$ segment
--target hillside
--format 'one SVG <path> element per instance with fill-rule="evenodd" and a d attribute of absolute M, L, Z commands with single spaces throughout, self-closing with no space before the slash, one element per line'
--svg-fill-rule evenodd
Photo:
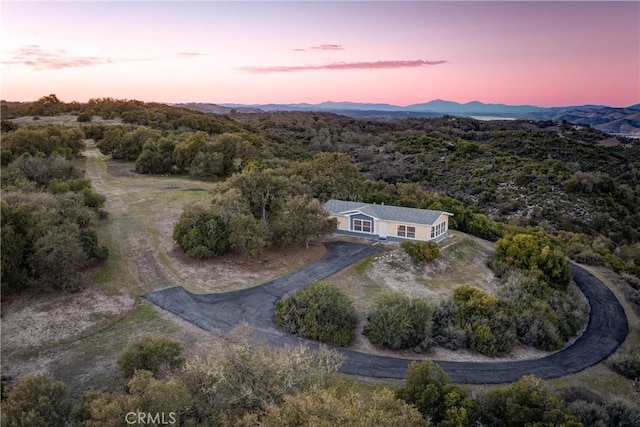
<path fill-rule="evenodd" d="M 485 215 L 492 220 L 519 226 L 540 226 L 573 242 L 574 253 L 593 262 L 613 263 L 611 256 L 622 256 L 626 263 L 640 264 L 637 247 L 640 238 L 640 143 L 634 139 L 617 138 L 593 128 L 570 123 L 558 124 L 550 120 L 480 121 L 463 117 L 409 118 L 401 120 L 363 120 L 330 113 L 293 112 L 210 114 L 159 104 L 101 99 L 85 104 L 2 104 L 3 117 L 90 112 L 95 117 L 122 119 L 123 124 L 108 132 L 100 125 L 89 122 L 80 126 L 86 136 L 95 138 L 104 154 L 111 154 L 117 159 L 137 161 L 135 167 L 138 172 L 184 174 L 207 179 L 225 178 L 249 162 L 295 174 L 297 162 L 310 160 L 317 152 L 345 152 L 363 175 L 361 190 L 348 196 L 364 200 L 418 207 L 430 207 L 445 195 L 461 202 L 464 209 Z M 468 215 L 460 213 L 456 215 L 463 227 Z M 12 148 L 5 143 L 2 155 Z M 198 167 L 187 167 L 196 158 Z M 33 125 L 47 120 L 30 120 Z"/>
<path fill-rule="evenodd" d="M 606 106 L 589 105 L 547 108 L 529 105 L 488 104 L 477 101 L 462 104 L 455 102 L 437 99 L 429 102 L 402 106 L 395 105 L 346 102 L 325 102 L 317 104 L 266 104 L 262 105 L 224 104 L 226 108 L 233 108 L 240 112 L 279 112 L 283 111 L 296 112 L 328 112 L 355 118 L 393 120 L 421 117 L 439 117 L 445 115 L 451 115 L 467 117 L 491 117 L 509 119 L 521 119 L 541 121 L 551 120 L 556 123 L 568 122 L 592 127 L 611 134 L 630 136 L 640 136 L 640 108 L 638 104 L 624 108 L 614 108 Z M 203 104 L 183 104 L 185 107 L 218 114 L 226 113 L 220 106 L 216 106 L 218 111 L 204 109 Z"/>

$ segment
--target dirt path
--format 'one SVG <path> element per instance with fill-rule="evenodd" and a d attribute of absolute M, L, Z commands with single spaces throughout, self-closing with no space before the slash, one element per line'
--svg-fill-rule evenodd
<path fill-rule="evenodd" d="M 96 148 L 89 148 L 84 153 L 87 158 L 86 167 L 86 174 L 91 180 L 96 191 L 106 196 L 106 203 L 105 210 L 109 212 L 108 229 L 108 235 L 111 241 L 111 245 L 115 246 L 121 259 L 127 261 L 120 264 L 125 268 L 127 274 L 136 279 L 129 282 L 138 288 L 132 290 L 139 295 L 154 289 L 165 287 L 175 286 L 175 283 L 166 270 L 161 267 L 149 236 L 148 230 L 142 218 L 145 212 L 135 212 L 127 202 L 126 198 L 137 191 L 144 192 L 144 187 L 117 185 L 113 182 L 127 177 L 115 177 L 107 173 L 104 157 Z"/>

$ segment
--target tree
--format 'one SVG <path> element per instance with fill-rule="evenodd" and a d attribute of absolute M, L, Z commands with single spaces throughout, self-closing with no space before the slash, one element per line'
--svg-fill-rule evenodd
<path fill-rule="evenodd" d="M 71 419 L 72 404 L 66 399 L 66 386 L 60 382 L 52 382 L 49 376 L 42 374 L 23 377 L 16 387 L 9 392 L 7 398 L 1 405 L 3 426 L 46 427 L 66 427 Z"/>
<path fill-rule="evenodd" d="M 188 137 L 184 140 L 176 144 L 173 153 L 173 161 L 179 172 L 188 172 L 193 161 L 198 153 L 204 151 L 209 144 L 211 144 L 211 138 L 206 132 L 200 131 L 193 133 L 187 133 Z"/>
<path fill-rule="evenodd" d="M 178 221 L 174 226 L 173 237 L 177 244 L 184 250 L 187 255 L 197 258 L 206 258 L 226 253 L 230 250 L 231 244 L 229 240 L 230 231 L 228 217 L 223 213 L 217 212 L 199 205 L 193 205 L 185 207 Z"/>
<path fill-rule="evenodd" d="M 145 142 L 142 151 L 136 160 L 135 167 L 136 172 L 146 174 L 169 174 L 172 170 L 172 155 L 175 146 L 175 142 L 171 138 L 163 137 L 158 140 L 154 140 L 150 139 Z"/>
<path fill-rule="evenodd" d="M 287 197 L 297 194 L 304 193 L 304 191 L 300 191 L 300 185 L 283 176 L 277 174 L 272 170 L 266 170 L 254 169 L 252 170 L 246 170 L 241 173 L 235 174 L 228 179 L 226 184 L 228 189 L 234 188 L 238 190 L 242 196 L 247 201 L 250 211 L 254 217 L 261 220 L 267 224 L 272 214 L 278 211 Z"/>
<path fill-rule="evenodd" d="M 182 366 L 184 362 L 182 355 L 182 347 L 180 342 L 161 336 L 157 337 L 151 336 L 148 336 L 128 342 L 127 346 L 119 356 L 118 360 L 118 364 L 125 378 L 132 378 L 135 372 L 141 370 L 149 371 L 157 376 L 163 368 L 176 369 Z"/>
<path fill-rule="evenodd" d="M 200 179 L 215 179 L 224 175 L 224 171 L 223 154 L 211 148 L 205 151 L 197 152 L 190 165 L 189 173 L 192 177 Z"/>
<path fill-rule="evenodd" d="M 315 282 L 307 288 L 285 297 L 276 302 L 275 315 L 275 322 L 286 332 L 340 346 L 348 346 L 352 341 L 357 320 L 356 312 L 350 299 L 334 285 L 321 282 Z"/>
<path fill-rule="evenodd" d="M 344 357 L 323 347 L 318 351 L 312 351 L 302 345 L 292 348 L 284 348 L 274 347 L 267 344 L 258 344 L 248 336 L 249 331 L 245 326 L 235 330 L 217 346 L 211 348 L 201 355 L 197 355 L 187 361 L 181 377 L 193 396 L 194 410 L 205 425 L 214 424 L 213 419 L 222 413 L 233 414 L 244 414 L 251 411 L 264 410 L 271 404 L 279 404 L 286 395 L 305 390 L 314 385 L 323 386 L 326 382 L 339 368 L 344 361 Z"/>
<path fill-rule="evenodd" d="M 541 380 L 532 375 L 523 377 L 518 381 L 503 389 L 495 389 L 486 393 L 482 400 L 482 422 L 488 425 L 509 427 L 534 425 L 539 426 L 556 426 L 560 425 L 577 427 L 582 425 L 578 419 L 566 411 L 564 400 L 558 395 L 550 391 Z"/>
<path fill-rule="evenodd" d="M 329 218 L 329 215 L 317 199 L 311 199 L 306 196 L 294 196 L 286 199 L 282 207 L 278 212 L 273 221 L 274 239 L 281 246 L 303 245 L 307 250 L 311 241 L 327 234 L 334 232 L 337 227 L 337 220 L 334 218 Z"/>
<path fill-rule="evenodd" d="M 316 154 L 311 162 L 302 163 L 295 169 L 296 173 L 300 175 L 307 180 L 313 192 L 313 196 L 322 201 L 326 201 L 332 198 L 347 200 L 357 200 L 362 196 L 364 179 L 356 165 L 352 163 L 348 155 L 344 153 L 327 152 Z"/>
<path fill-rule="evenodd" d="M 368 322 L 363 332 L 375 346 L 393 349 L 393 350 L 411 348 L 417 351 L 426 350 L 431 344 L 431 312 L 426 302 L 418 299 L 412 300 L 403 294 L 396 292 L 385 293 L 378 297 L 374 309 L 368 316 Z"/>
<path fill-rule="evenodd" d="M 327 427 L 339 426 L 352 427 L 387 426 L 426 427 L 432 424 L 427 420 L 423 419 L 419 411 L 414 407 L 396 398 L 390 389 L 381 389 L 376 391 L 370 396 L 366 396 L 353 392 L 341 394 L 334 389 L 325 389 L 314 387 L 308 391 L 285 396 L 283 402 L 279 405 L 272 404 L 268 406 L 266 413 L 260 420 L 260 425 L 267 427 L 302 426 Z M 254 424 L 255 415 L 244 418 L 245 425 Z"/>
<path fill-rule="evenodd" d="M 90 390 L 83 395 L 81 404 L 76 416 L 77 421 L 82 425 L 88 427 L 118 427 L 129 423 L 136 424 L 138 413 L 144 414 L 146 424 L 160 425 L 165 424 L 175 424 L 182 425 L 191 418 L 189 413 L 192 406 L 193 397 L 180 377 L 175 377 L 162 380 L 155 378 L 150 371 L 136 371 L 127 384 L 127 394 L 113 394 Z"/>
<path fill-rule="evenodd" d="M 84 265 L 85 255 L 80 241 L 78 228 L 73 224 L 64 224 L 66 225 L 47 229 L 42 236 L 35 240 L 31 266 L 37 279 L 37 286 L 42 289 L 61 289 L 69 291 L 78 291 L 81 285 L 80 271 Z"/>
<path fill-rule="evenodd" d="M 251 257 L 257 257 L 261 255 L 265 247 L 269 244 L 270 238 L 270 231 L 265 223 L 256 219 L 251 214 L 239 214 L 230 216 L 229 225 L 230 229 L 229 242 L 232 249 L 240 251 Z"/>
<path fill-rule="evenodd" d="M 44 96 L 38 99 L 31 107 L 30 115 L 52 116 L 57 114 L 61 112 L 64 105 L 64 103 L 58 99 L 55 94 L 49 94 L 51 95 Z"/>
<path fill-rule="evenodd" d="M 425 418 L 429 418 L 436 426 L 470 426 L 474 419 L 475 404 L 467 395 L 466 391 L 461 387 L 450 384 L 449 376 L 435 363 L 429 360 L 421 362 L 411 362 L 407 371 L 407 378 L 406 385 L 396 391 L 396 396 L 411 404 L 415 405 Z"/>
<path fill-rule="evenodd" d="M 503 265 L 505 269 L 511 267 L 531 271 L 541 277 L 546 283 L 555 288 L 564 290 L 571 282 L 571 273 L 568 261 L 563 251 L 559 240 L 541 231 L 541 229 L 531 233 L 510 234 L 500 239 L 496 244 L 495 248 L 494 263 L 498 265 Z"/>

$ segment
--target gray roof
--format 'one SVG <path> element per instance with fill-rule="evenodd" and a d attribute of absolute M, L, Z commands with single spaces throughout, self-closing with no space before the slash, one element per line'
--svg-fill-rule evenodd
<path fill-rule="evenodd" d="M 381 219 L 418 224 L 433 225 L 440 215 L 444 213 L 448 215 L 453 215 L 446 212 L 440 211 L 421 209 L 375 204 L 345 201 L 331 199 L 324 204 L 324 208 L 332 215 L 342 215 L 356 211 Z"/>

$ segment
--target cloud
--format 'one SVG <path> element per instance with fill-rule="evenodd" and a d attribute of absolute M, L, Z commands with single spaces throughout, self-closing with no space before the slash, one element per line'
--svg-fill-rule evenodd
<path fill-rule="evenodd" d="M 344 50 L 344 49 L 341 45 L 333 44 L 322 44 L 317 46 L 313 46 L 308 49 L 312 50 Z"/>
<path fill-rule="evenodd" d="M 206 56 L 208 55 L 204 53 L 194 52 L 181 52 L 177 54 L 178 56 L 187 57 L 195 57 Z"/>
<path fill-rule="evenodd" d="M 9 59 L 1 61 L 3 65 L 23 65 L 38 70 L 55 70 L 59 69 L 83 67 L 106 64 L 135 61 L 144 61 L 150 59 L 136 58 L 116 58 L 89 56 L 76 56 L 69 54 L 65 49 L 47 50 L 37 45 L 28 45 L 19 49 L 9 52 Z"/>
<path fill-rule="evenodd" d="M 322 44 L 314 46 L 313 46 L 306 48 L 294 48 L 289 50 L 303 52 L 308 52 L 329 51 L 344 50 L 344 47 L 342 45 L 334 44 Z"/>
<path fill-rule="evenodd" d="M 1 61 L 2 65 L 23 65 L 36 70 L 53 70 L 119 63 L 128 62 L 151 61 L 160 59 L 162 58 L 124 58 L 108 57 L 86 56 L 78 56 L 72 55 L 64 49 L 50 50 L 45 49 L 38 45 L 28 45 L 8 53 L 8 58 Z M 207 54 L 195 52 L 181 52 L 174 55 L 186 58 L 204 56 Z"/>
<path fill-rule="evenodd" d="M 365 62 L 343 62 L 320 65 L 300 66 L 281 66 L 259 67 L 250 66 L 241 68 L 241 70 L 249 73 L 260 74 L 290 72 L 322 70 L 365 70 L 388 69 L 411 68 L 439 65 L 447 63 L 447 61 L 441 60 L 436 61 L 420 60 L 389 60 L 385 61 Z"/>

